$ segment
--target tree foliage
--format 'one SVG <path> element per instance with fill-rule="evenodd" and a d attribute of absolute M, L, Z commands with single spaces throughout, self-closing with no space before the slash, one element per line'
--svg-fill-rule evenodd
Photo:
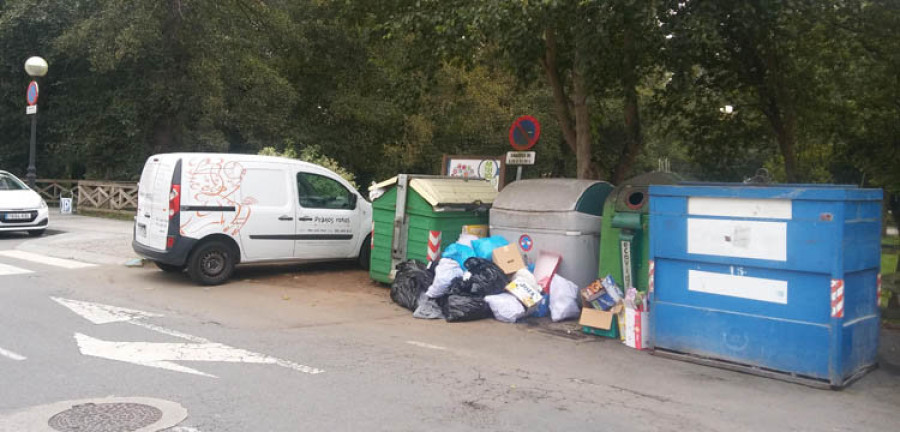
<path fill-rule="evenodd" d="M 525 175 L 604 178 L 616 182 L 654 168 L 666 157 L 678 171 L 698 179 L 739 182 L 764 166 L 780 181 L 844 182 L 883 187 L 891 194 L 900 194 L 900 7 L 897 2 L 858 0 L 823 2 L 812 0 L 683 1 L 669 0 L 408 0 L 295 2 L 284 0 L 0 0 L 0 167 L 22 173 L 27 163 L 28 119 L 22 112 L 28 78 L 21 68 L 26 57 L 39 54 L 50 62 L 49 76 L 42 78 L 38 132 L 38 173 L 42 177 L 136 179 L 147 155 L 166 151 L 290 152 L 339 165 L 361 185 L 403 172 L 439 173 L 442 154 L 500 155 L 508 150 L 507 131 L 514 118 L 530 113 L 543 123 L 536 164 Z"/>

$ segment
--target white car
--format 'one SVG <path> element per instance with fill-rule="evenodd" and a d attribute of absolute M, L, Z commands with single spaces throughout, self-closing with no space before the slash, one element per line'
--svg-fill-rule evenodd
<path fill-rule="evenodd" d="M 372 207 L 351 184 L 330 170 L 318 165 L 285 158 L 235 154 L 178 153 L 153 155 L 147 160 L 140 179 L 137 212 L 135 219 L 133 249 L 141 256 L 155 262 L 160 269 L 169 272 L 187 272 L 196 283 L 207 285 L 221 284 L 227 280 L 238 263 L 301 262 L 357 259 L 366 269 L 369 263 Z"/>
<path fill-rule="evenodd" d="M 49 211 L 46 203 L 39 194 L 31 189 L 22 181 L 10 173 L 0 170 L 0 232 L 19 231 L 25 231 L 32 236 L 41 236 L 49 225 Z"/>

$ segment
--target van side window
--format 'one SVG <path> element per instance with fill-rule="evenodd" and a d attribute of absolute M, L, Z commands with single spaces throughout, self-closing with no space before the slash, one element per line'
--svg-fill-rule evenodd
<path fill-rule="evenodd" d="M 351 210 L 355 208 L 355 201 L 351 197 L 352 193 L 346 188 L 338 182 L 330 178 L 319 175 L 301 172 L 297 174 L 297 179 L 299 198 L 299 204 L 304 208 L 342 209 Z"/>

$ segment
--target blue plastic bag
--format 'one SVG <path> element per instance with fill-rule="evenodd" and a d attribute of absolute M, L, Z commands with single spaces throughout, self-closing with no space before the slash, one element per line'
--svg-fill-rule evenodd
<path fill-rule="evenodd" d="M 457 243 L 449 244 L 442 254 L 442 258 L 452 259 L 457 262 L 464 271 L 466 270 L 465 261 L 470 258 L 475 256 L 475 252 L 473 248 Z"/>
<path fill-rule="evenodd" d="M 500 236 L 493 236 L 484 238 L 471 241 L 476 257 L 489 260 L 492 260 L 492 253 L 494 249 L 508 245 L 509 243 L 506 239 Z"/>
<path fill-rule="evenodd" d="M 540 301 L 531 316 L 538 317 L 546 317 L 550 315 L 549 302 L 550 297 L 549 294 L 544 294 L 542 300 Z"/>

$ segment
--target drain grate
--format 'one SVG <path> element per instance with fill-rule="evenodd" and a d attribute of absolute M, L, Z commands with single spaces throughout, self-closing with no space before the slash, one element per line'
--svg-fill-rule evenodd
<path fill-rule="evenodd" d="M 60 432 L 130 432 L 154 424 L 162 418 L 162 410 L 149 405 L 134 403 L 88 403 L 74 406 L 72 408 L 54 415 L 48 422 L 49 426 Z"/>

